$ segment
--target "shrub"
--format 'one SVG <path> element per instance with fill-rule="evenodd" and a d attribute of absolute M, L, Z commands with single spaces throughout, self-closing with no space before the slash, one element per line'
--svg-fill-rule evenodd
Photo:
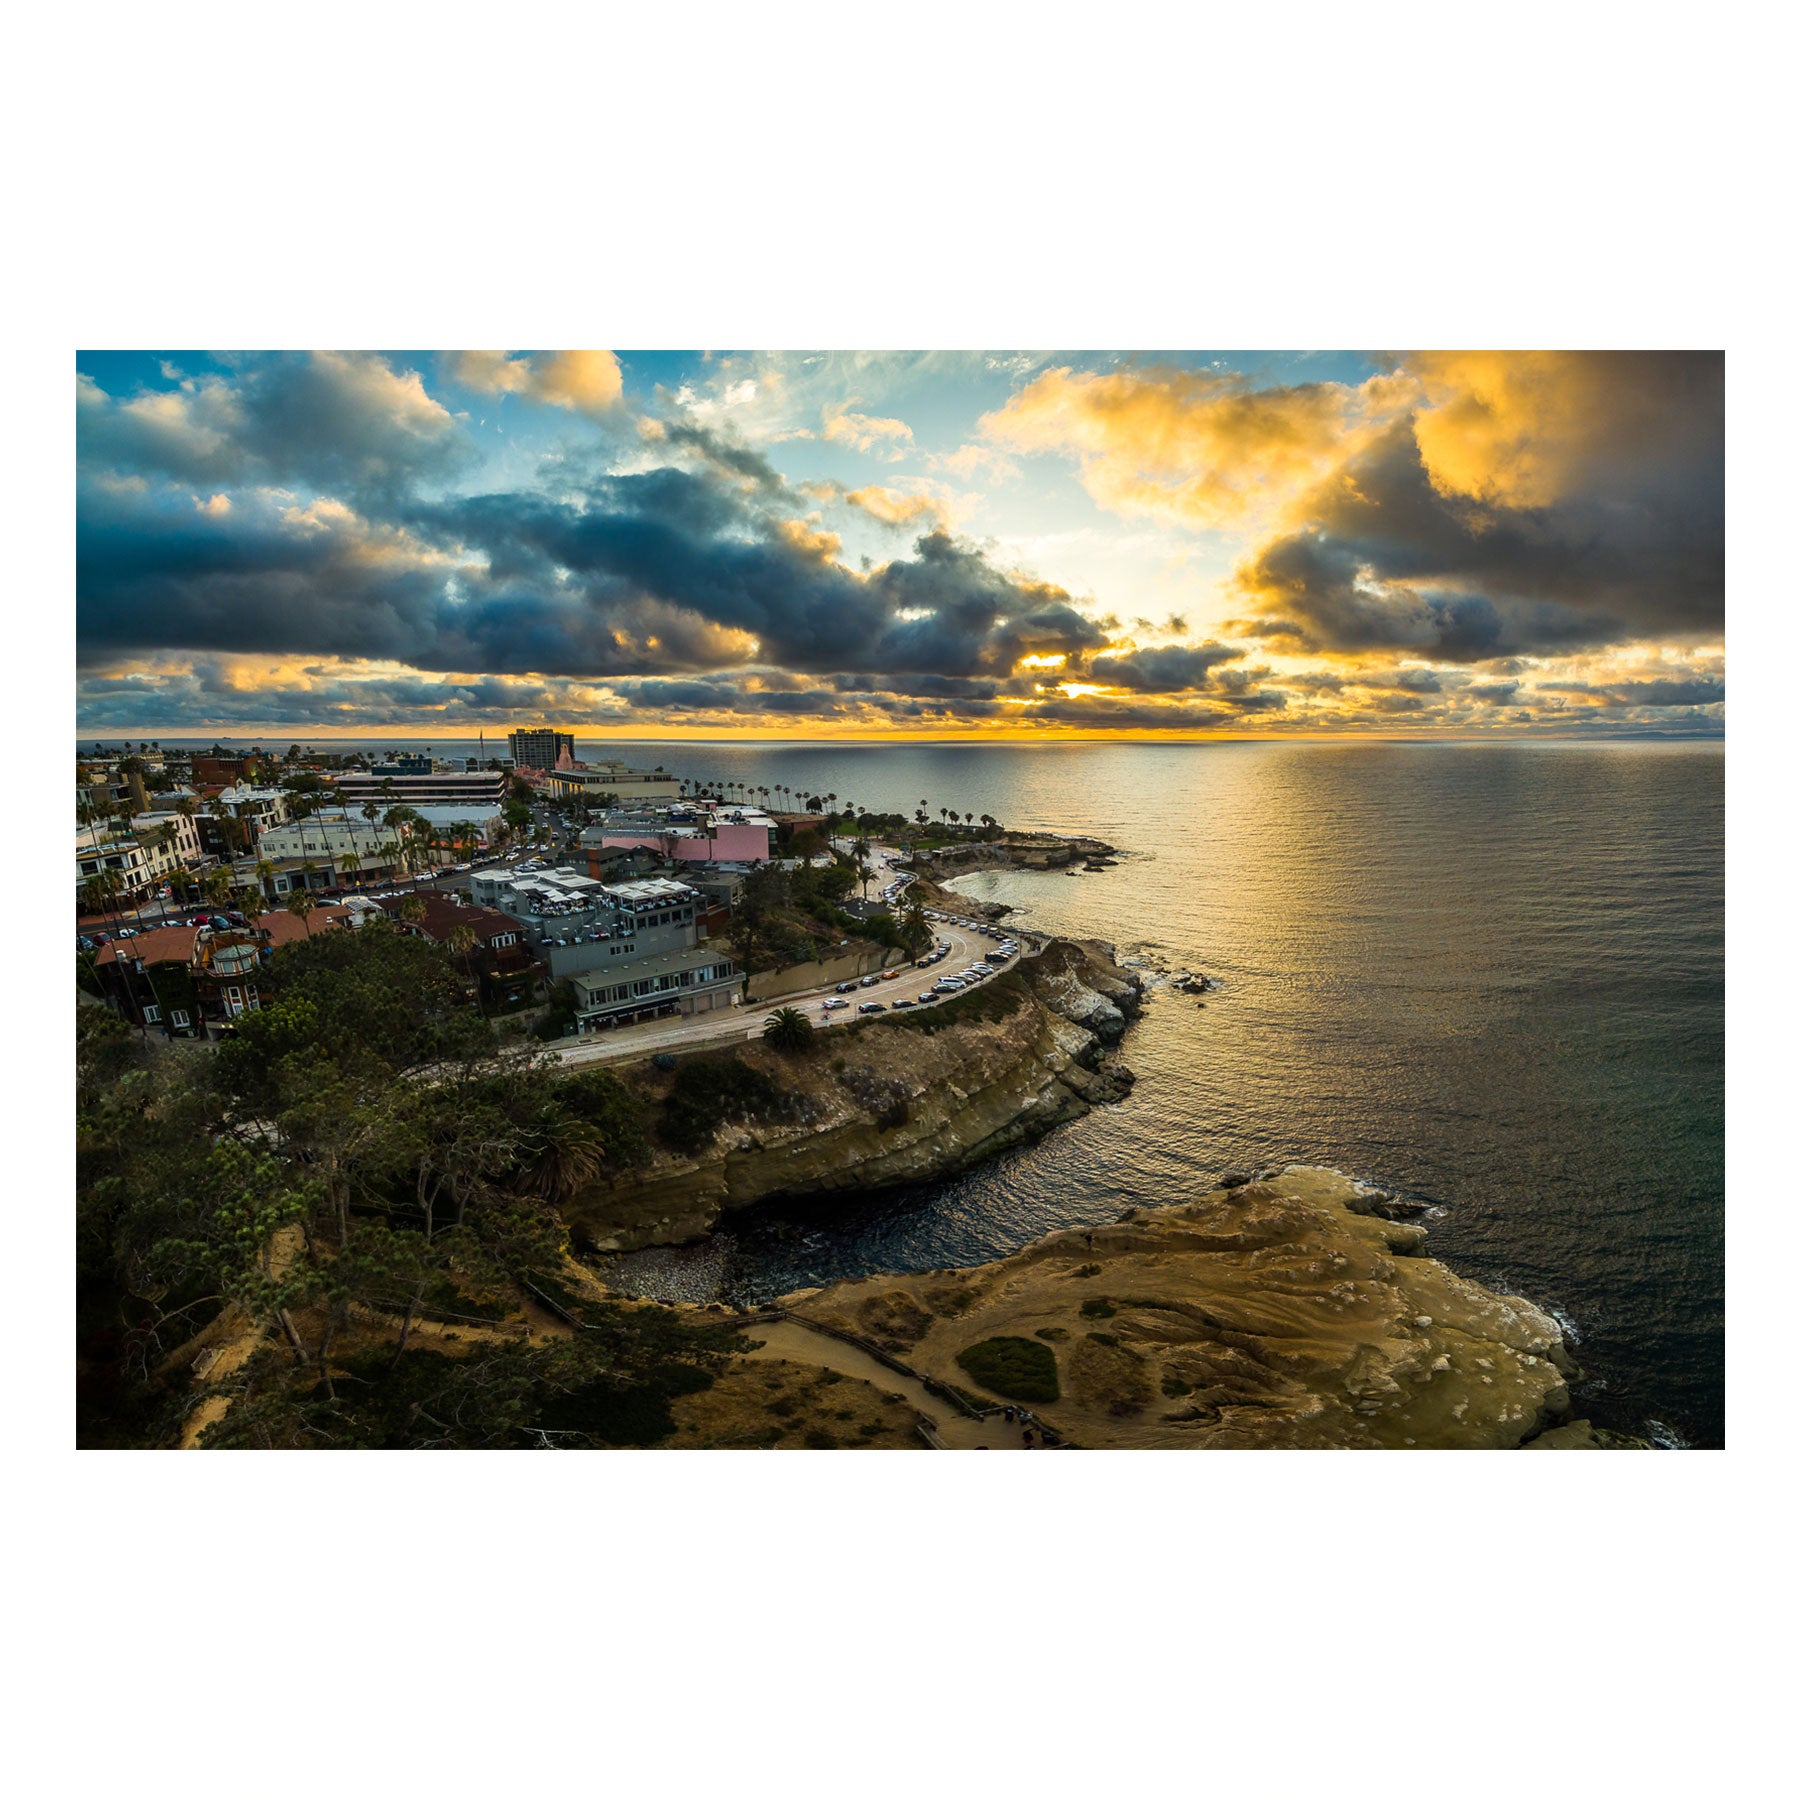
<path fill-rule="evenodd" d="M 730 1055 L 700 1058 L 683 1064 L 663 1104 L 658 1128 L 663 1141 L 678 1152 L 693 1154 L 709 1143 L 721 1125 L 731 1119 L 768 1120 L 782 1115 L 789 1108 L 790 1096 L 767 1074 Z"/>
<path fill-rule="evenodd" d="M 807 1431 L 802 1439 L 803 1447 L 810 1449 L 834 1449 L 839 1447 L 837 1438 L 828 1430 L 821 1427 L 816 1427 Z"/>
<path fill-rule="evenodd" d="M 1044 1343 L 1020 1337 L 995 1337 L 973 1345 L 957 1354 L 956 1361 L 979 1385 L 1004 1398 L 1037 1403 L 1055 1402 L 1060 1396 L 1055 1355 Z"/>
<path fill-rule="evenodd" d="M 1117 1310 L 1106 1298 L 1096 1298 L 1083 1303 L 1080 1309 L 1081 1316 L 1085 1318 L 1109 1318 L 1115 1316 Z"/>
<path fill-rule="evenodd" d="M 1072 1278 L 1090 1278 L 1097 1275 L 1101 1272 L 1101 1265 L 1094 1263 L 1089 1263 L 1076 1268 L 1072 1273 Z"/>

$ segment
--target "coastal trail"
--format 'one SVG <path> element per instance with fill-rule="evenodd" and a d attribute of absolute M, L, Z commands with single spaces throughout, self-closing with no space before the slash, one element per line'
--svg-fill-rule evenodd
<path fill-rule="evenodd" d="M 747 1324 L 746 1333 L 761 1342 L 749 1359 L 811 1364 L 870 1384 L 882 1393 L 897 1393 L 922 1417 L 939 1446 L 950 1449 L 1023 1449 L 1022 1429 L 996 1413 L 979 1420 L 960 1414 L 932 1394 L 919 1379 L 900 1374 L 853 1345 L 787 1320 Z"/>

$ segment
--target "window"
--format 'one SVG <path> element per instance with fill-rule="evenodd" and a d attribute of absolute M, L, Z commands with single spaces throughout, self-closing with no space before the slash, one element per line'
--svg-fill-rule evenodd
<path fill-rule="evenodd" d="M 187 1029 L 190 1024 L 190 1015 L 184 1011 L 172 1011 L 171 1016 L 171 1024 L 178 1029 Z"/>
<path fill-rule="evenodd" d="M 146 1023 L 153 1024 L 160 1022 L 160 1008 L 154 1005 L 143 1008 L 143 1016 Z"/>

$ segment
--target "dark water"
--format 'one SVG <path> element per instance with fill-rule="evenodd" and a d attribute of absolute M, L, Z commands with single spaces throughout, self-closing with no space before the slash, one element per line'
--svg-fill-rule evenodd
<path fill-rule="evenodd" d="M 689 773 L 831 792 L 877 809 L 952 806 L 1015 824 L 1094 832 L 1131 853 L 1119 869 L 1097 875 L 986 873 L 959 880 L 960 890 L 1015 906 L 1029 924 L 1112 940 L 1124 954 L 1221 978 L 1205 1006 L 1159 987 L 1125 1047 L 1140 1080 L 1130 1099 L 963 1177 L 898 1195 L 758 1212 L 701 1253 L 648 1253 L 639 1263 L 647 1282 L 697 1282 L 745 1299 L 873 1270 L 965 1265 L 1008 1252 L 1050 1229 L 1181 1198 L 1223 1171 L 1289 1161 L 1319 1162 L 1439 1201 L 1430 1250 L 1459 1271 L 1551 1306 L 1571 1325 L 1585 1371 L 1581 1409 L 1604 1422 L 1699 1446 L 1723 1443 L 1723 751 L 1719 745 L 1083 745 L 680 748 L 670 765 Z"/>

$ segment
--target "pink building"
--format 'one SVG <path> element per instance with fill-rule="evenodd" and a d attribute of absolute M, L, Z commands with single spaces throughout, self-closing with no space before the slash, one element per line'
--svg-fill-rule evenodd
<path fill-rule="evenodd" d="M 755 823 L 731 823 L 721 817 L 710 836 L 704 830 L 686 825 L 659 832 L 606 831 L 601 837 L 600 848 L 644 848 L 677 861 L 759 862 L 770 859 L 770 827 L 766 820 Z"/>

